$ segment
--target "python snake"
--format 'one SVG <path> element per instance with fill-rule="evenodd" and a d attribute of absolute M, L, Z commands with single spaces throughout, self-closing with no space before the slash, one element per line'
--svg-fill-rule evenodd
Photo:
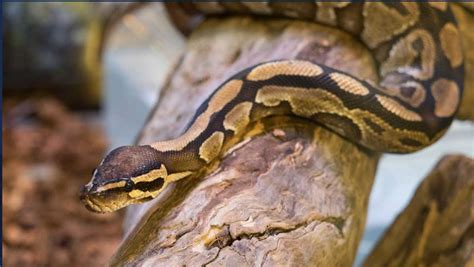
<path fill-rule="evenodd" d="M 228 13 L 247 13 L 273 15 L 310 20 L 339 28 L 350 33 L 366 45 L 378 63 L 380 82 L 376 84 L 306 59 L 286 59 L 261 63 L 241 71 L 228 79 L 201 105 L 185 132 L 175 140 L 161 141 L 147 145 L 119 147 L 108 154 L 95 171 L 91 181 L 81 189 L 81 199 L 89 210 L 100 212 L 110 212 L 134 203 L 140 203 L 155 198 L 167 185 L 180 179 L 202 175 L 202 171 L 213 163 L 217 162 L 224 152 L 243 139 L 249 125 L 265 117 L 279 115 L 292 115 L 316 121 L 351 141 L 371 150 L 381 152 L 408 153 L 428 146 L 441 137 L 451 123 L 459 105 L 463 87 L 464 70 L 460 34 L 448 4 L 441 2 L 424 3 L 408 2 L 384 3 L 371 2 L 361 3 L 326 2 L 293 4 L 260 2 L 223 3 L 202 2 L 181 4 L 188 12 L 205 14 Z"/>

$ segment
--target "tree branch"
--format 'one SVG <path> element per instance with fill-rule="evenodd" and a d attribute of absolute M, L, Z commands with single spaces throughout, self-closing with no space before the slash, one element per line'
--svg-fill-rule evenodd
<path fill-rule="evenodd" d="M 283 118 L 272 118 L 262 122 L 275 129 L 271 132 L 252 138 L 226 155 L 216 171 L 201 180 L 181 180 L 151 203 L 129 208 L 127 225 L 128 236 L 111 261 L 112 265 L 225 265 L 326 265 L 346 266 L 352 264 L 364 228 L 368 198 L 374 177 L 378 157 L 331 132 L 306 121 Z M 146 143 L 178 136 L 197 108 L 218 85 L 239 70 L 257 63 L 274 59 L 295 58 L 312 55 L 313 59 L 323 64 L 349 72 L 356 76 L 377 81 L 373 60 L 362 45 L 341 31 L 308 23 L 286 20 L 241 18 L 208 19 L 192 34 L 188 44 L 188 49 L 164 88 L 157 106 L 143 130 L 139 143 Z"/>

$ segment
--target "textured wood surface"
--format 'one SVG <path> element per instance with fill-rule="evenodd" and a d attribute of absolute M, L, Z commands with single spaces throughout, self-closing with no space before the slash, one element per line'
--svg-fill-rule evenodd
<path fill-rule="evenodd" d="M 223 161 L 215 172 L 200 180 L 183 180 L 164 191 L 161 197 L 147 204 L 133 207 L 128 210 L 126 228 L 128 235 L 111 261 L 112 265 L 156 266 L 207 265 L 251 266 L 256 265 L 274 266 L 278 265 L 347 266 L 352 264 L 364 228 L 368 198 L 375 173 L 378 157 L 318 126 L 302 121 L 290 125 L 282 124 L 269 133 L 255 137 L 239 146 L 225 156 Z M 296 58 L 310 54 L 317 61 L 367 79 L 376 79 L 373 61 L 363 46 L 340 31 L 307 23 L 284 20 L 261 20 L 245 17 L 225 19 L 209 19 L 192 34 L 186 52 L 163 89 L 158 103 L 142 132 L 139 143 L 146 143 L 178 136 L 197 108 L 218 85 L 239 70 L 260 62 L 280 58 Z M 275 118 L 264 122 L 274 126 Z"/>
<path fill-rule="evenodd" d="M 381 266 L 474 266 L 474 228 L 473 207 L 474 185 L 474 160 L 464 156 L 454 155 L 444 157 L 424 180 L 417 190 L 409 205 L 398 217 L 377 245 L 365 262 L 365 267 Z"/>

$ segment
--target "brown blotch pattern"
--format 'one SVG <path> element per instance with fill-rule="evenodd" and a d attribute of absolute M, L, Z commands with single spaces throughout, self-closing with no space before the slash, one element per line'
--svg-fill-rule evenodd
<path fill-rule="evenodd" d="M 409 2 L 403 2 L 401 3 L 409 13 L 405 15 L 401 14 L 395 9 L 389 7 L 381 2 L 365 2 L 363 11 L 364 21 L 364 28 L 361 36 L 364 41 L 370 48 L 374 48 L 383 42 L 390 40 L 393 36 L 403 32 L 410 26 L 412 26 L 417 20 L 419 16 L 419 11 L 417 3 Z"/>
<path fill-rule="evenodd" d="M 448 80 L 449 79 L 440 78 L 433 83 L 431 87 L 431 92 L 435 100 L 435 110 L 434 112 L 436 116 L 441 117 L 451 117 L 456 111 L 458 106 L 460 94 L 459 89 L 457 85 L 454 81 Z"/>
<path fill-rule="evenodd" d="M 337 84 L 339 88 L 349 93 L 357 95 L 365 95 L 369 94 L 369 92 L 368 88 L 361 84 L 360 82 L 353 78 L 347 75 L 340 73 L 338 73 L 334 72 L 329 75 L 332 80 Z"/>
<path fill-rule="evenodd" d="M 461 39 L 459 32 L 455 25 L 452 23 L 446 23 L 440 31 L 439 37 L 440 39 L 442 49 L 444 53 L 450 62 L 451 67 L 455 68 L 461 65 L 463 61 L 463 53 Z"/>
<path fill-rule="evenodd" d="M 294 114 L 300 116 L 308 118 L 314 114 L 320 112 L 324 112 L 335 111 L 344 109 L 344 106 L 339 98 L 333 94 L 325 90 L 317 88 L 304 88 L 296 87 L 274 86 L 263 86 L 257 93 L 255 101 L 269 107 L 278 106 L 283 100 L 289 103 Z"/>
<path fill-rule="evenodd" d="M 224 133 L 219 131 L 213 133 L 210 137 L 203 142 L 199 149 L 199 154 L 200 158 L 204 160 L 208 163 L 210 162 L 217 157 L 220 153 L 223 145 L 224 139 Z"/>
<path fill-rule="evenodd" d="M 389 58 L 381 65 L 381 74 L 385 75 L 391 72 L 398 72 L 407 74 L 421 80 L 426 80 L 432 77 L 434 70 L 436 51 L 433 38 L 429 32 L 423 29 L 417 29 L 412 31 L 405 37 L 399 40 L 392 48 L 389 54 Z M 415 42 L 419 40 L 422 42 L 422 47 L 420 51 L 414 47 Z M 411 66 L 419 56 L 421 60 L 421 66 Z"/>
<path fill-rule="evenodd" d="M 405 120 L 412 121 L 421 121 L 422 119 L 418 113 L 409 110 L 400 104 L 400 103 L 393 99 L 385 96 L 380 95 L 376 95 L 377 100 L 384 108 L 392 113 L 397 116 Z"/>
<path fill-rule="evenodd" d="M 398 138 L 409 137 L 416 140 L 425 145 L 429 143 L 429 140 L 423 132 L 413 131 L 406 129 L 397 129 L 393 127 L 385 120 L 366 110 L 360 109 L 349 110 L 337 96 L 323 89 L 317 88 L 312 88 L 308 89 L 295 87 L 271 86 L 263 86 L 257 93 L 255 101 L 269 107 L 273 107 L 277 106 L 282 102 L 287 102 L 290 106 L 293 114 L 303 117 L 314 119 L 319 121 L 321 114 L 334 114 L 335 116 L 344 117 L 351 121 L 360 131 L 360 140 L 357 141 L 365 146 L 377 151 L 389 151 L 393 152 L 402 151 L 413 151 L 414 147 L 406 147 L 398 141 Z M 411 120 L 422 120 L 418 114 L 407 109 L 395 100 L 388 97 L 378 96 L 377 100 L 383 103 L 386 110 L 404 119 Z M 343 127 L 337 124 L 324 124 L 333 130 L 343 135 L 350 134 L 347 136 L 353 138 L 354 132 Z M 374 130 L 376 126 L 371 128 L 374 124 L 379 125 L 381 129 Z M 366 122 L 368 120 L 372 121 L 373 125 L 368 126 Z"/>
<path fill-rule="evenodd" d="M 323 70 L 317 65 L 307 61 L 293 60 L 289 60 L 287 61 L 283 61 L 267 63 L 259 66 L 255 68 L 247 75 L 247 79 L 253 81 L 259 81 L 266 80 L 279 75 L 291 75 L 306 76 L 310 77 L 319 75 L 323 73 Z"/>
<path fill-rule="evenodd" d="M 250 121 L 250 114 L 253 104 L 247 101 L 241 103 L 237 105 L 230 111 L 226 115 L 223 123 L 225 130 L 233 130 L 234 134 L 238 134 L 244 130 Z"/>

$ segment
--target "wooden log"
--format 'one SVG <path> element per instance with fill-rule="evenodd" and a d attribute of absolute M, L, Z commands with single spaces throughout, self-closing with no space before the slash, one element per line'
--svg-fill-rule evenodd
<path fill-rule="evenodd" d="M 376 246 L 364 263 L 365 267 L 379 266 L 474 266 L 474 230 L 473 207 L 474 185 L 474 159 L 459 155 L 452 155 L 444 157 L 424 180 L 417 190 L 409 205 L 405 209 L 397 218 Z"/>
<path fill-rule="evenodd" d="M 327 130 L 306 121 L 274 118 L 262 122 L 274 127 L 272 132 L 251 138 L 226 155 L 216 171 L 201 180 L 184 179 L 164 191 L 160 197 L 149 203 L 128 208 L 126 228 L 127 236 L 111 261 L 112 266 L 126 265 L 141 266 L 223 265 L 236 266 L 264 265 L 271 266 L 291 265 L 298 266 L 351 266 L 364 228 L 368 198 L 379 156 L 363 149 Z M 186 52 L 163 89 L 158 103 L 142 132 L 138 144 L 177 137 L 198 107 L 217 86 L 237 71 L 260 62 L 282 58 L 297 58 L 307 54 L 319 62 L 348 72 L 361 78 L 377 80 L 374 62 L 364 47 L 347 34 L 337 30 L 308 23 L 288 20 L 258 19 L 248 17 L 207 19 L 191 36 Z"/>

